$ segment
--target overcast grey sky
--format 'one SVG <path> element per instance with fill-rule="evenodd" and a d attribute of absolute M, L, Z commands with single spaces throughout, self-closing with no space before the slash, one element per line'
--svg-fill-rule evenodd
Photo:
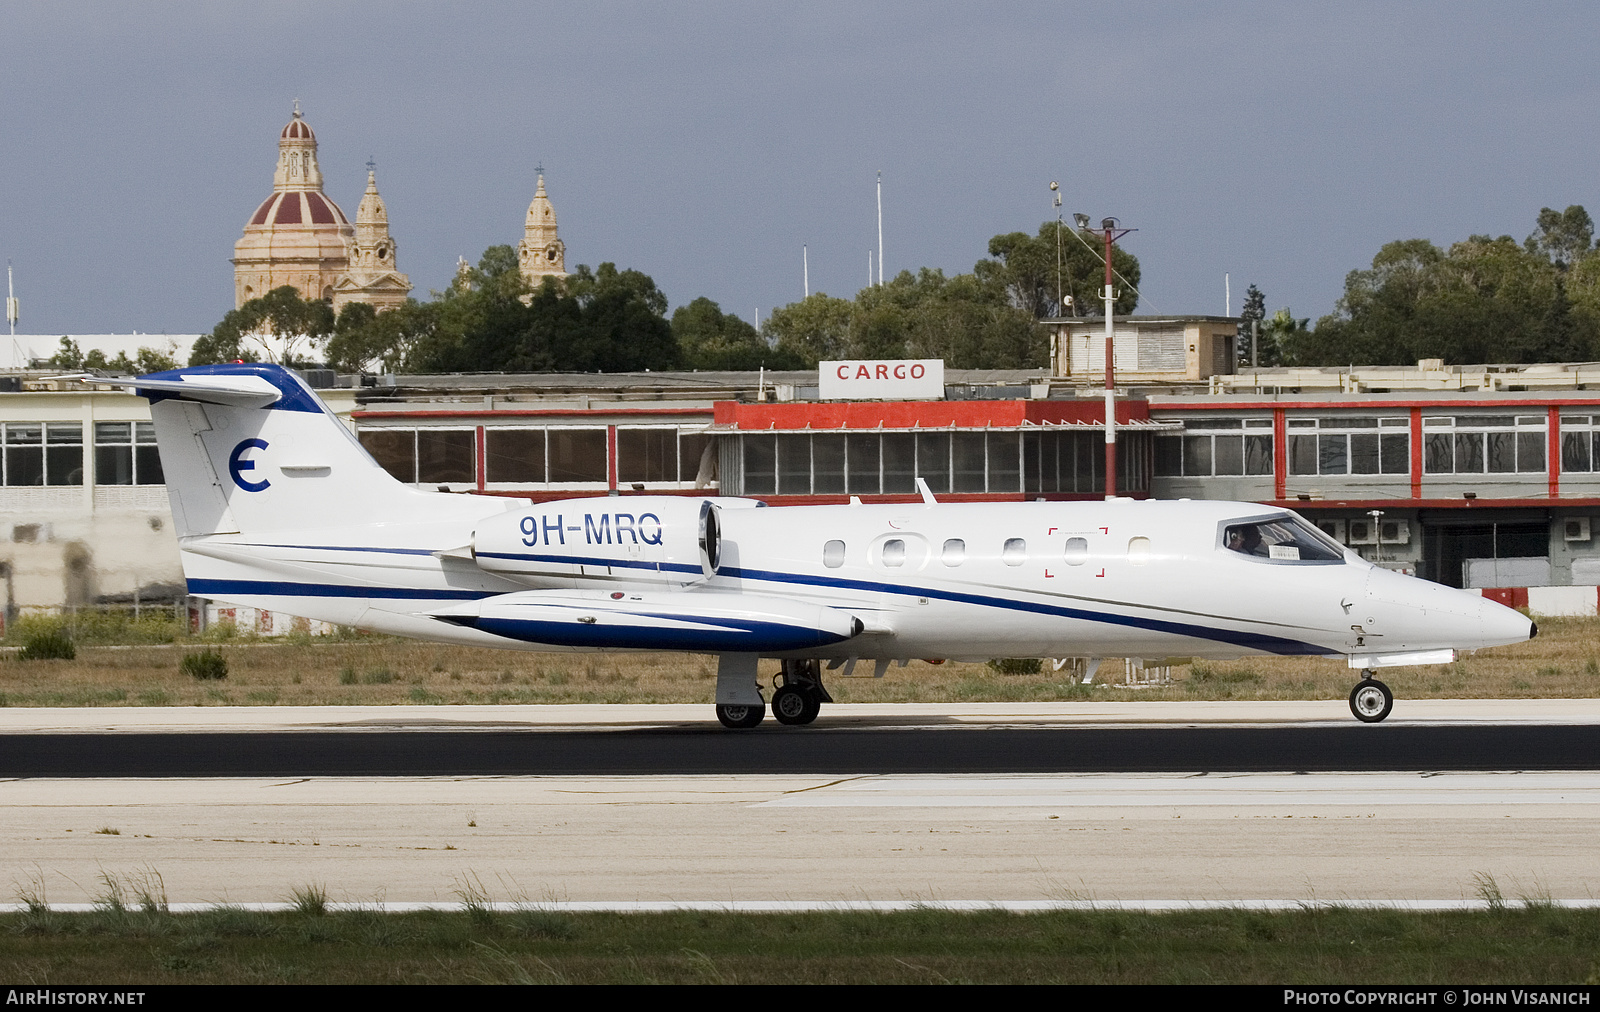
<path fill-rule="evenodd" d="M 1048 182 L 1061 180 L 1067 214 L 1116 215 L 1140 230 L 1125 243 L 1144 263 L 1144 312 L 1222 313 L 1224 272 L 1232 272 L 1234 311 L 1252 281 L 1279 307 L 1314 318 L 1332 310 L 1347 271 L 1367 265 L 1381 242 L 1419 236 L 1446 244 L 1477 232 L 1526 236 L 1541 206 L 1597 205 L 1597 8 L 1578 4 L 807 4 L 55 3 L 0 5 L 0 255 L 14 262 L 25 333 L 205 332 L 232 306 L 231 246 L 270 187 L 278 134 L 297 96 L 318 136 L 327 192 L 353 218 L 368 156 L 375 157 L 400 260 L 421 298 L 447 283 L 457 257 L 518 240 L 541 160 L 572 264 L 610 261 L 651 274 L 676 306 L 704 294 L 745 318 L 802 296 L 801 244 L 809 244 L 812 289 L 848 297 L 864 284 L 875 233 L 873 175 L 883 170 L 886 267 L 969 271 L 993 235 L 1053 219 Z"/>

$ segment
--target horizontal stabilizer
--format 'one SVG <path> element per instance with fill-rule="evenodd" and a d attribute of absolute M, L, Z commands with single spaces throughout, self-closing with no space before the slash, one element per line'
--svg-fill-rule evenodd
<path fill-rule="evenodd" d="M 811 649 L 841 642 L 861 633 L 862 621 L 845 611 L 760 595 L 674 592 L 638 593 L 595 591 L 526 591 L 494 596 L 433 612 L 434 618 L 523 642 L 560 646 L 611 649 L 675 650 L 721 653 L 774 653 Z"/>
<path fill-rule="evenodd" d="M 261 376 L 244 374 L 228 375 L 187 375 L 180 379 L 82 377 L 81 382 L 101 384 L 131 388 L 141 395 L 156 393 L 203 403 L 253 407 L 263 407 L 276 402 L 283 396 L 282 391 Z"/>

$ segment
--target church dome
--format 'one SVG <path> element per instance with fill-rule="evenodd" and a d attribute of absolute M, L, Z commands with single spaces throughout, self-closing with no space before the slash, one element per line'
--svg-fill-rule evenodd
<path fill-rule="evenodd" d="M 302 117 L 297 102 L 292 119 L 280 132 L 278 161 L 274 171 L 273 192 L 254 210 L 235 246 L 236 306 L 283 284 L 293 285 L 306 298 L 332 298 L 335 282 L 347 269 L 356 231 L 339 206 L 322 192 L 323 178 L 317 162 L 317 143 L 314 132 Z"/>
<path fill-rule="evenodd" d="M 283 129 L 280 135 L 280 139 L 299 139 L 315 142 L 315 135 L 311 128 L 302 118 L 297 108 L 291 120 Z"/>

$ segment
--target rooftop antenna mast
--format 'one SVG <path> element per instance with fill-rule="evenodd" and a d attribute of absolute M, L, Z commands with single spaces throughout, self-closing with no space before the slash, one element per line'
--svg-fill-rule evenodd
<path fill-rule="evenodd" d="M 881 177 L 881 170 L 877 171 L 877 225 L 878 233 L 877 282 L 881 286 L 883 282 L 883 243 L 882 220 Z"/>
<path fill-rule="evenodd" d="M 807 244 L 803 244 L 803 278 L 805 297 L 809 299 L 809 276 L 808 253 L 808 248 Z"/>
<path fill-rule="evenodd" d="M 11 336 L 15 337 L 15 327 L 19 317 L 19 304 L 14 295 L 14 289 L 12 277 L 12 265 L 8 258 L 7 270 L 8 280 L 8 295 L 5 303 L 7 320 Z"/>

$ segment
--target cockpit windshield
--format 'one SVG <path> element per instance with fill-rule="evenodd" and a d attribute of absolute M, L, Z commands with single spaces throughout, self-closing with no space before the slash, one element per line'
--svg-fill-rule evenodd
<path fill-rule="evenodd" d="M 1227 525 L 1223 531 L 1223 548 L 1245 555 L 1283 562 L 1339 562 L 1344 560 L 1343 550 L 1310 524 L 1297 517 L 1282 516 Z"/>

